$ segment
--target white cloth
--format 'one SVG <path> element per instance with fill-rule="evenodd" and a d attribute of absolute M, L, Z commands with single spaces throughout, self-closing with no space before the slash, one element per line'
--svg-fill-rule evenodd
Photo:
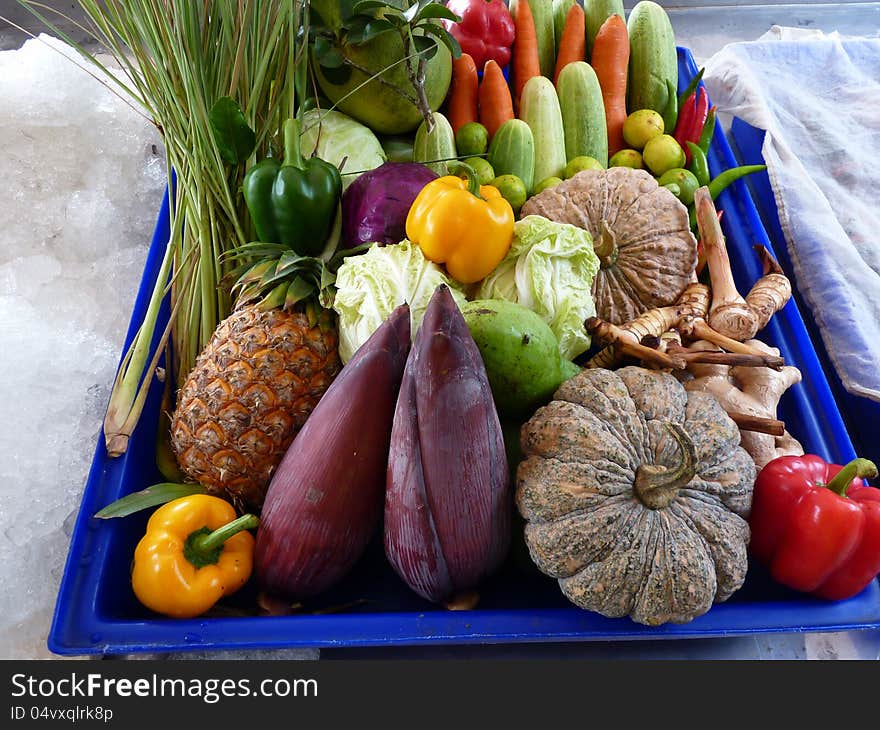
<path fill-rule="evenodd" d="M 851 393 L 880 401 L 880 194 L 880 36 L 856 38 L 776 27 L 756 41 L 729 44 L 706 62 L 705 84 L 719 111 L 734 114 L 754 127 L 766 130 L 763 153 L 787 243 L 797 287 L 818 326 L 825 347 L 844 386 Z"/>

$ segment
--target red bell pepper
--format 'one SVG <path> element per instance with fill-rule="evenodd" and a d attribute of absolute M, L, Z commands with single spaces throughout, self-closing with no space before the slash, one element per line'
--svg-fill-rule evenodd
<path fill-rule="evenodd" d="M 515 37 L 514 21 L 504 0 L 449 0 L 446 7 L 462 19 L 458 22 L 443 20 L 445 27 L 459 43 L 463 52 L 470 55 L 478 69 L 483 69 L 487 60 L 493 60 L 503 69 L 511 60 L 511 50 Z"/>
<path fill-rule="evenodd" d="M 793 589 L 831 600 L 841 600 L 860 593 L 880 572 L 880 489 L 864 485 L 863 479 L 877 476 L 877 467 L 866 459 L 856 459 L 845 466 L 827 463 L 816 455 L 779 457 L 768 463 L 760 472 L 755 483 L 750 521 L 751 533 L 750 550 L 755 558 L 767 567 L 775 580 Z"/>

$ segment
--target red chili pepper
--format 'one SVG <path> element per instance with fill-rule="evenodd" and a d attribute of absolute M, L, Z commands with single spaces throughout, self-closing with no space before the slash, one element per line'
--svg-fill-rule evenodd
<path fill-rule="evenodd" d="M 693 126 L 693 122 L 696 112 L 696 91 L 688 96 L 681 106 L 673 135 L 681 147 L 686 151 L 686 145 L 687 137 Z"/>
<path fill-rule="evenodd" d="M 510 62 L 511 50 L 515 37 L 514 21 L 504 0 L 449 0 L 446 7 L 461 18 L 461 22 L 442 21 L 446 28 L 460 44 L 463 52 L 470 55 L 478 69 L 483 69 L 487 60 L 494 60 L 503 69 Z"/>
<path fill-rule="evenodd" d="M 845 466 L 827 463 L 816 455 L 779 457 L 768 463 L 760 472 L 755 484 L 750 519 L 751 534 L 750 550 L 757 560 L 768 567 L 775 580 L 793 589 L 831 600 L 841 600 L 859 594 L 880 572 L 880 489 L 863 485 L 862 478 L 877 476 L 877 467 L 866 459 L 856 459 Z"/>
<path fill-rule="evenodd" d="M 709 106 L 708 94 L 704 86 L 700 86 L 696 93 L 693 115 L 689 121 L 689 125 L 683 130 L 683 139 L 680 143 L 686 155 L 686 165 L 690 165 L 692 154 L 686 142 L 691 142 L 698 145 L 708 116 Z"/>

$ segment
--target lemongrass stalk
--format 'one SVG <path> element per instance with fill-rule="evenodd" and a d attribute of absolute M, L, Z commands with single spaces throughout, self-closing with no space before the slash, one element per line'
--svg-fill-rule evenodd
<path fill-rule="evenodd" d="M 165 287 L 171 272 L 171 250 L 167 247 L 150 299 L 145 317 L 132 342 L 130 349 L 117 374 L 105 418 L 104 425 L 105 442 L 108 454 L 113 457 L 124 453 L 127 447 L 128 436 L 125 432 L 125 425 L 128 420 L 144 375 L 144 369 L 151 350 L 151 346 L 160 307 L 165 297 Z"/>
<path fill-rule="evenodd" d="M 230 266 L 222 255 L 247 241 L 250 224 L 239 190 L 245 169 L 228 166 L 221 158 L 208 121 L 210 108 L 219 96 L 229 95 L 238 99 L 259 141 L 251 161 L 263 156 L 277 136 L 279 117 L 283 115 L 293 92 L 294 78 L 288 74 L 289 59 L 304 60 L 305 44 L 297 40 L 291 22 L 307 18 L 304 0 L 215 0 L 211 3 L 175 2 L 168 0 L 77 0 L 87 19 L 88 32 L 103 45 L 122 71 L 118 73 L 51 23 L 43 12 L 68 17 L 37 1 L 17 0 L 46 26 L 78 51 L 82 58 L 107 76 L 101 83 L 156 124 L 164 140 L 169 179 L 170 231 L 158 278 L 140 327 L 119 368 L 105 422 L 105 435 L 112 453 L 122 453 L 138 419 L 153 378 L 161 347 L 151 355 L 161 304 L 170 291 L 171 314 L 165 336 L 170 337 L 174 372 L 165 373 L 180 385 L 218 322 L 232 308 L 230 294 L 221 285 Z M 177 185 L 171 185 L 172 171 Z"/>

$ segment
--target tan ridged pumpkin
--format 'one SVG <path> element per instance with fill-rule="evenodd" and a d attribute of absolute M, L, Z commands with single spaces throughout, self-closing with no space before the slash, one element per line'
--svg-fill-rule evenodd
<path fill-rule="evenodd" d="M 532 559 L 543 573 L 558 579 L 563 594 L 576 605 L 609 617 L 629 617 L 640 624 L 686 623 L 709 610 L 714 602 L 724 601 L 742 586 L 747 571 L 748 515 L 756 472 L 752 459 L 739 445 L 740 431 L 711 394 L 689 393 L 670 374 L 633 366 L 617 370 L 587 369 L 561 385 L 549 404 L 539 409 L 520 431 L 524 458 L 517 470 L 516 506 L 526 521 L 525 538 Z"/>
<path fill-rule="evenodd" d="M 692 280 L 697 260 L 697 243 L 691 231 L 687 208 L 667 189 L 661 186 L 647 171 L 615 166 L 606 170 L 586 170 L 530 198 L 521 210 L 521 217 L 533 214 L 586 229 L 592 236 L 595 250 L 600 260 L 600 268 L 592 283 L 592 293 L 598 317 L 614 324 L 622 324 L 651 309 L 673 304 Z"/>

